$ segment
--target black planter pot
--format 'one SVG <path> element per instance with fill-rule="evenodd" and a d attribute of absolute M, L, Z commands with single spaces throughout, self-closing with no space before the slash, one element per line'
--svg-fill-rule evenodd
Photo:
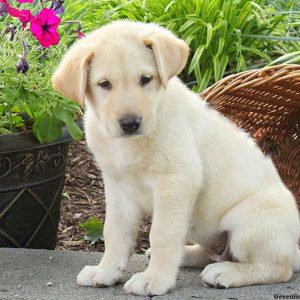
<path fill-rule="evenodd" d="M 0 136 L 0 247 L 13 247 L 28 248 L 51 249 L 55 248 L 60 212 L 60 207 L 61 197 L 64 185 L 65 170 L 67 161 L 68 145 L 71 138 L 65 130 L 61 139 L 51 144 L 39 144 L 34 137 L 32 133 L 23 133 L 3 135 Z"/>

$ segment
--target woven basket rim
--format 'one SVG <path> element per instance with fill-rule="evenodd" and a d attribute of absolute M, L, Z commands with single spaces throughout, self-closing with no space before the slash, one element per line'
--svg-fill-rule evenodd
<path fill-rule="evenodd" d="M 287 80 L 295 80 L 300 82 L 300 65 L 294 64 L 279 64 L 281 65 L 270 66 L 259 69 L 248 70 L 246 71 L 230 75 L 222 79 L 206 89 L 200 94 L 205 100 L 230 92 L 239 90 L 240 89 L 248 87 L 257 87 L 263 85 L 270 84 L 276 82 Z"/>

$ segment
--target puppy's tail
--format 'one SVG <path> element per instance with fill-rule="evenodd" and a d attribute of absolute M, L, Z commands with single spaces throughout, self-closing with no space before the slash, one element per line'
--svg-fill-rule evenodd
<path fill-rule="evenodd" d="M 294 258 L 293 264 L 293 268 L 294 272 L 300 272 L 300 250 L 298 247 L 297 250 L 296 254 Z"/>

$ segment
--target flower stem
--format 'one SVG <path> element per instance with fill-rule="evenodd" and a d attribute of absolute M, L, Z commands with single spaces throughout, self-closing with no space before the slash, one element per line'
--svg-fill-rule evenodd
<path fill-rule="evenodd" d="M 10 131 L 13 132 L 13 127 L 12 116 L 11 105 L 9 105 L 8 108 L 8 113 L 9 121 Z"/>
<path fill-rule="evenodd" d="M 27 58 L 28 54 L 28 48 L 25 42 L 23 41 L 21 42 L 23 49 L 23 57 L 26 58 Z"/>

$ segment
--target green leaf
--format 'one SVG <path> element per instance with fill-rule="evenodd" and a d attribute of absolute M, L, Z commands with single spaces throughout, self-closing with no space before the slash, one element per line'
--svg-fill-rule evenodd
<path fill-rule="evenodd" d="M 71 113 L 65 109 L 60 107 L 56 107 L 53 109 L 53 113 L 56 118 L 62 121 L 66 124 L 67 127 L 69 132 L 74 140 L 78 140 L 82 139 L 83 135 L 82 131 L 81 130 L 74 120 L 72 113 Z"/>
<path fill-rule="evenodd" d="M 299 59 L 300 55 L 300 51 L 294 51 L 296 52 L 289 53 L 282 56 L 271 62 L 269 65 L 273 65 L 281 63 L 291 63 L 291 60 L 295 61 L 293 60 L 296 59 L 294 58 Z M 295 60 L 297 61 L 299 60 Z"/>
<path fill-rule="evenodd" d="M 217 53 L 216 56 L 218 56 L 222 53 L 225 43 L 225 38 L 221 37 L 219 40 Z"/>
<path fill-rule="evenodd" d="M 188 72 L 190 74 L 195 68 L 195 66 L 200 64 L 200 60 L 204 50 L 205 49 L 205 45 L 200 45 L 195 52 L 195 53 L 192 59 Z"/>
<path fill-rule="evenodd" d="M 0 127 L 0 134 L 7 134 L 11 133 L 11 131 L 7 129 L 3 128 Z"/>
<path fill-rule="evenodd" d="M 14 126 L 19 128 L 24 126 L 24 122 L 21 116 L 13 114 L 11 118 L 13 123 L 16 125 Z"/>
<path fill-rule="evenodd" d="M 164 12 L 165 13 L 167 13 L 169 9 L 170 9 L 172 5 L 176 3 L 176 1 L 172 0 L 174 1 L 170 1 L 170 3 L 165 7 Z"/>
<path fill-rule="evenodd" d="M 85 222 L 80 224 L 80 227 L 84 229 L 85 229 L 85 235 L 84 239 L 92 243 L 90 244 L 93 245 L 98 241 L 101 240 L 103 240 L 103 231 L 104 225 L 100 219 L 95 217 L 94 217 L 89 220 Z"/>
<path fill-rule="evenodd" d="M 212 73 L 212 69 L 206 69 L 205 73 L 204 74 L 203 78 L 200 83 L 198 90 L 198 94 L 199 93 L 205 89 L 208 85 L 211 78 Z"/>
<path fill-rule="evenodd" d="M 68 199 L 69 201 L 71 199 L 69 193 L 68 192 L 64 192 L 63 191 L 62 196 Z"/>
<path fill-rule="evenodd" d="M 44 113 L 39 116 L 36 120 L 33 127 L 33 132 L 37 139 L 42 143 L 48 143 L 52 142 L 56 140 L 61 136 L 62 132 L 63 122 L 51 116 L 46 113 Z"/>
<path fill-rule="evenodd" d="M 264 59 L 268 61 L 272 60 L 271 59 L 268 55 L 258 49 L 254 48 L 255 47 L 250 47 L 242 46 L 242 50 L 244 51 L 248 51 L 253 53 L 258 56 L 259 56 Z"/>
<path fill-rule="evenodd" d="M 246 70 L 246 65 L 245 60 L 243 55 L 242 54 L 238 57 L 237 68 L 236 66 L 236 71 L 239 72 L 243 70 Z"/>
<path fill-rule="evenodd" d="M 213 29 L 212 31 L 212 26 L 209 22 L 206 26 L 207 27 L 207 31 L 206 46 L 206 50 L 210 45 L 210 44 L 212 37 Z"/>
<path fill-rule="evenodd" d="M 199 85 L 201 83 L 202 79 L 202 75 L 201 71 L 200 66 L 198 63 L 195 67 L 195 71 L 194 73 L 196 77 L 197 84 Z"/>
<path fill-rule="evenodd" d="M 195 19 L 191 19 L 184 23 L 184 25 L 183 25 L 179 28 L 179 32 L 183 32 L 195 24 L 200 23 L 198 22 L 202 23 L 201 20 Z"/>
<path fill-rule="evenodd" d="M 271 40 L 283 41 L 290 42 L 294 41 L 295 42 L 300 42 L 300 38 L 298 37 L 279 36 L 274 36 L 268 35 L 270 36 L 263 35 L 259 35 L 245 34 L 241 34 L 242 37 L 248 37 L 256 39 Z"/>
<path fill-rule="evenodd" d="M 221 79 L 222 78 L 227 66 L 229 58 L 227 55 L 222 55 L 221 58 L 219 56 L 215 56 L 213 57 L 214 69 L 214 73 L 215 81 L 217 81 Z"/>

